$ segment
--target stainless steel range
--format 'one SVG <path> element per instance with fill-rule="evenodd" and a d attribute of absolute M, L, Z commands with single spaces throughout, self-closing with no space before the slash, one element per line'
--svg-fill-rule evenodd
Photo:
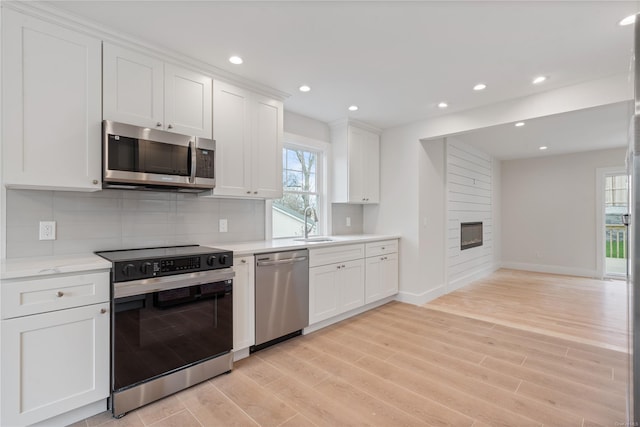
<path fill-rule="evenodd" d="M 202 246 L 186 246 L 95 252 L 112 263 L 112 337 L 111 354 L 112 376 L 111 406 L 114 417 L 120 417 L 134 409 L 213 377 L 231 370 L 233 358 L 231 351 L 233 344 L 232 305 L 233 252 Z"/>

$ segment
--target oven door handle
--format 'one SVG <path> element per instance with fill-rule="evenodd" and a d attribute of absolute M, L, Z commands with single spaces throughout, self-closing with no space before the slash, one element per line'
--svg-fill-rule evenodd
<path fill-rule="evenodd" d="M 113 286 L 114 298 L 118 298 L 151 293 L 161 291 L 224 281 L 233 279 L 235 272 L 229 267 L 224 269 L 214 270 L 181 274 L 169 276 L 158 277 L 146 279 L 115 283 Z"/>

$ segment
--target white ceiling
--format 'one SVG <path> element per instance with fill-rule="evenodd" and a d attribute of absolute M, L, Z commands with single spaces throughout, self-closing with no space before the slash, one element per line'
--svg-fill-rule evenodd
<path fill-rule="evenodd" d="M 495 126 L 453 136 L 457 140 L 475 147 L 498 159 L 505 160 L 520 158 L 562 154 L 628 146 L 630 119 L 633 113 L 633 103 L 629 101 L 555 115 L 526 121 L 524 126 L 516 127 L 512 124 Z M 547 150 L 540 150 L 539 146 L 547 146 Z"/>
<path fill-rule="evenodd" d="M 150 1 L 52 1 L 46 2 L 115 30 L 189 56 L 292 95 L 285 101 L 285 109 L 326 122 L 352 117 L 383 129 L 625 72 L 629 69 L 633 45 L 633 26 L 619 27 L 616 22 L 640 9 L 638 1 L 450 1 L 443 1 Z M 241 55 L 246 62 L 236 67 L 227 61 L 230 55 Z M 531 85 L 531 79 L 540 74 L 550 76 L 543 85 Z M 479 81 L 489 85 L 485 91 L 475 92 L 471 89 Z M 297 91 L 300 84 L 309 84 L 313 90 L 307 94 Z M 439 101 L 447 101 L 451 107 L 443 111 L 435 107 Z M 346 107 L 356 103 L 360 110 L 351 114 Z"/>

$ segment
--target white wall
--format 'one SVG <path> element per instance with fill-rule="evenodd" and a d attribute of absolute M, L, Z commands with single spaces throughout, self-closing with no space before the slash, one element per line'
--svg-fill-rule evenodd
<path fill-rule="evenodd" d="M 455 290 L 494 270 L 494 261 L 493 257 L 494 239 L 493 230 L 494 226 L 493 215 L 494 196 L 493 189 L 493 159 L 489 155 L 457 140 L 450 136 L 447 140 L 447 192 L 448 198 L 447 211 L 448 215 L 447 224 L 448 233 L 447 242 L 447 291 Z M 466 222 L 483 222 L 483 245 L 461 251 L 460 246 L 461 223 Z"/>
<path fill-rule="evenodd" d="M 378 206 L 364 206 L 364 232 L 369 233 L 392 233 L 401 235 L 400 252 L 400 290 L 398 299 L 415 304 L 422 304 L 444 293 L 447 281 L 445 251 L 446 230 L 445 215 L 446 205 L 444 151 L 444 138 L 454 134 L 495 125 L 629 100 L 633 97 L 632 86 L 626 75 L 622 75 L 540 93 L 476 109 L 434 118 L 385 130 L 381 136 L 381 202 Z M 506 211 L 496 208 L 511 196 L 500 192 L 506 181 L 496 179 L 501 170 L 501 165 L 495 164 L 492 171 L 493 195 L 495 202 L 491 207 L 495 225 L 505 220 Z M 500 247 L 499 242 L 507 238 L 505 229 L 499 230 L 494 226 L 494 267 L 500 259 L 501 254 L 509 254 L 510 248 Z"/>
<path fill-rule="evenodd" d="M 596 215 L 596 168 L 620 166 L 624 167 L 627 149 L 622 148 L 518 160 L 503 161 L 501 181 L 502 191 L 502 267 L 585 276 L 596 276 L 596 240 L 597 236 Z"/>
<path fill-rule="evenodd" d="M 380 153 L 381 164 L 380 169 L 380 204 L 364 206 L 364 233 L 396 234 L 401 236 L 399 264 L 399 300 L 416 303 L 426 299 L 428 293 L 442 285 L 442 264 L 431 258 L 424 259 L 420 258 L 419 214 L 419 187 L 420 183 L 418 163 L 428 161 L 422 146 L 418 142 L 420 135 L 419 128 L 408 126 L 386 130 L 381 136 Z M 440 269 L 437 271 L 425 271 L 425 263 Z"/>

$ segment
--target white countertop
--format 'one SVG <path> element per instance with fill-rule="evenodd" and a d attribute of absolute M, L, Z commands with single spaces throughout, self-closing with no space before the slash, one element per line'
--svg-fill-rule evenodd
<path fill-rule="evenodd" d="M 94 254 L 76 254 L 74 255 L 51 256 L 16 258 L 4 259 L 0 260 L 0 280 L 3 280 L 66 273 L 71 273 L 95 270 L 104 270 L 112 268 L 110 262 Z"/>
<path fill-rule="evenodd" d="M 295 239 L 277 239 L 262 241 L 245 242 L 234 244 L 226 244 L 203 242 L 202 245 L 216 247 L 233 251 L 235 256 L 252 255 L 252 254 L 308 248 L 326 247 L 357 243 L 364 243 L 392 239 L 397 239 L 401 236 L 395 235 L 387 235 L 360 234 L 356 235 L 345 235 L 327 236 L 331 241 L 311 242 L 300 241 Z"/>
<path fill-rule="evenodd" d="M 14 279 L 57 274 L 110 269 L 112 263 L 94 254 L 75 254 L 70 255 L 0 259 L 0 280 Z M 245 242 L 232 244 L 221 243 L 201 242 L 202 245 L 225 249 L 233 251 L 235 256 L 251 255 L 253 254 L 307 248 L 326 247 L 357 243 L 363 243 L 400 238 L 396 235 L 383 235 L 361 234 L 352 235 L 327 236 L 331 241 L 313 242 L 306 242 L 293 239 L 276 239 L 264 241 Z"/>

